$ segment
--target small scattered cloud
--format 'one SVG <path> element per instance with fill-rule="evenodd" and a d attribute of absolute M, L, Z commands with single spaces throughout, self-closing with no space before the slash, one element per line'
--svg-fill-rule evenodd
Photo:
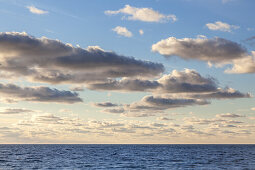
<path fill-rule="evenodd" d="M 72 91 L 84 91 L 84 87 L 82 86 L 74 86 L 69 89 Z"/>
<path fill-rule="evenodd" d="M 208 38 L 204 35 L 197 35 L 197 38 L 200 39 L 206 39 Z"/>
<path fill-rule="evenodd" d="M 255 46 L 255 36 L 251 36 L 253 37 L 250 37 L 244 40 L 245 43 L 253 47 Z"/>
<path fill-rule="evenodd" d="M 230 24 L 219 21 L 218 21 L 214 23 L 207 23 L 206 25 L 208 29 L 215 31 L 231 32 L 233 29 L 238 29 L 241 27 L 234 25 L 230 25 Z"/>
<path fill-rule="evenodd" d="M 118 113 L 123 113 L 126 111 L 122 108 L 114 108 L 110 109 L 106 109 L 102 110 L 102 112 L 111 113 L 117 114 Z"/>
<path fill-rule="evenodd" d="M 227 113 L 225 114 L 217 114 L 216 117 L 227 118 L 240 118 L 245 116 L 242 115 L 230 113 Z"/>
<path fill-rule="evenodd" d="M 132 20 L 137 20 L 145 22 L 166 22 L 170 21 L 174 22 L 177 21 L 177 17 L 174 15 L 173 14 L 167 15 L 162 14 L 157 11 L 156 11 L 151 8 L 139 8 L 133 7 L 129 5 L 125 5 L 125 7 L 121 9 L 114 11 L 109 10 L 105 11 L 105 14 L 109 15 L 124 14 L 124 15 L 123 19 Z"/>
<path fill-rule="evenodd" d="M 125 27 L 118 26 L 116 27 L 113 29 L 111 29 L 119 35 L 127 37 L 132 37 L 133 36 L 132 32 L 131 32 Z"/>
<path fill-rule="evenodd" d="M 217 91 L 210 93 L 191 94 L 190 97 L 195 98 L 214 99 L 228 99 L 245 98 L 250 98 L 253 96 L 249 93 L 242 93 L 239 91 L 232 88 L 227 87 L 227 88 L 224 89 L 218 88 Z"/>
<path fill-rule="evenodd" d="M 114 103 L 108 102 L 103 102 L 101 103 L 93 103 L 94 106 L 99 107 L 115 107 L 120 105 Z"/>
<path fill-rule="evenodd" d="M 247 30 L 248 31 L 254 31 L 255 29 L 253 28 L 248 27 Z"/>
<path fill-rule="evenodd" d="M 141 35 L 145 34 L 144 33 L 144 32 L 141 28 L 139 31 L 140 36 Z"/>
<path fill-rule="evenodd" d="M 73 103 L 82 102 L 82 100 L 78 95 L 78 93 L 73 92 L 69 91 L 53 89 L 46 87 L 21 87 L 14 84 L 1 84 L 0 82 L 0 93 L 3 97 L 17 101 L 26 101 L 43 102 L 47 102 L 66 103 Z"/>
<path fill-rule="evenodd" d="M 39 9 L 34 6 L 28 6 L 25 8 L 29 9 L 30 12 L 34 14 L 43 15 L 41 14 L 46 14 L 49 12 L 44 10 Z"/>
<path fill-rule="evenodd" d="M 174 120 L 167 117 L 158 117 L 157 120 L 163 121 L 167 121 Z"/>
<path fill-rule="evenodd" d="M 6 108 L 8 109 L 4 109 L 3 111 L 0 111 L 0 114 L 4 114 L 9 115 L 15 114 L 30 113 L 35 111 L 27 109 L 19 108 Z"/>

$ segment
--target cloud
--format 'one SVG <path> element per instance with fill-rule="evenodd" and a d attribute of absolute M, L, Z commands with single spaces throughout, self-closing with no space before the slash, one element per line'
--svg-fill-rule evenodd
<path fill-rule="evenodd" d="M 25 101 L 45 102 L 67 103 L 73 103 L 82 102 L 82 100 L 78 95 L 77 93 L 63 90 L 61 91 L 56 89 L 52 89 L 47 87 L 22 87 L 12 84 L 1 84 L 0 82 L 0 93 L 2 97 L 14 99 L 14 100 Z"/>
<path fill-rule="evenodd" d="M 110 109 L 106 109 L 102 110 L 102 112 L 111 113 L 117 113 L 129 117 L 144 117 L 155 116 L 157 112 L 158 113 L 161 113 L 166 110 L 174 108 L 189 106 L 196 105 L 205 105 L 210 103 L 205 100 L 197 99 L 176 98 L 170 98 L 159 96 L 144 96 L 140 101 L 129 104 L 126 104 L 121 107 L 118 107 Z"/>
<path fill-rule="evenodd" d="M 145 96 L 141 101 L 141 102 L 131 104 L 130 107 L 130 108 L 135 110 L 138 109 L 142 109 L 163 110 L 173 108 L 189 106 L 190 105 L 204 105 L 209 104 L 207 101 L 198 99 L 191 99 L 173 98 L 167 98 L 159 96 Z"/>
<path fill-rule="evenodd" d="M 243 93 L 239 91 L 229 87 L 223 88 L 218 87 L 217 80 L 211 77 L 204 77 L 194 70 L 186 69 L 184 71 L 180 71 L 174 70 L 169 75 L 164 75 L 160 78 L 156 80 L 136 79 L 128 79 L 126 78 L 118 80 L 112 80 L 102 83 L 86 84 L 87 89 L 96 90 L 118 91 L 131 92 L 150 92 L 154 94 L 148 98 L 148 96 L 144 98 L 140 101 L 129 104 L 125 104 L 121 107 L 111 109 L 103 110 L 103 112 L 114 113 L 122 113 L 122 115 L 133 117 L 138 117 L 155 116 L 155 113 L 162 113 L 162 111 L 172 108 L 183 107 L 190 105 L 195 105 L 210 104 L 207 100 L 218 99 L 216 100 L 228 99 L 245 98 L 249 98 L 253 96 L 248 93 Z M 110 106 L 112 106 L 111 102 L 109 104 Z M 104 104 L 107 106 L 108 104 Z"/>
<path fill-rule="evenodd" d="M 18 108 L 8 108 L 2 111 L 0 111 L 0 114 L 7 114 L 5 115 L 11 114 L 15 114 L 28 113 L 35 112 L 33 110 Z"/>
<path fill-rule="evenodd" d="M 158 117 L 157 120 L 163 121 L 167 121 L 174 120 L 166 117 Z"/>
<path fill-rule="evenodd" d="M 150 8 L 139 8 L 133 7 L 129 5 L 125 5 L 125 7 L 116 11 L 110 11 L 112 10 L 105 11 L 105 14 L 110 15 L 121 14 L 119 13 L 124 14 L 124 17 L 122 18 L 129 20 L 137 20 L 145 22 L 166 22 L 170 21 L 174 22 L 177 21 L 177 17 L 174 15 L 173 14 L 167 15 L 162 14 Z"/>
<path fill-rule="evenodd" d="M 156 81 L 145 80 L 135 79 L 130 79 L 124 78 L 120 80 L 110 80 L 105 82 L 99 83 L 91 83 L 86 85 L 87 88 L 94 90 L 102 90 L 123 91 L 147 91 L 151 89 L 155 89 L 159 87 L 159 83 Z"/>
<path fill-rule="evenodd" d="M 45 113 L 41 114 L 33 114 L 28 117 L 20 118 L 17 123 L 10 124 L 9 126 L 3 125 L 0 129 L 1 143 L 7 143 L 6 141 L 11 138 L 11 141 L 18 141 L 24 143 L 33 141 L 33 143 L 59 143 L 64 140 L 67 143 L 97 143 L 98 138 L 103 139 L 105 143 L 113 143 L 117 137 L 121 141 L 126 142 L 127 133 L 130 138 L 130 143 L 137 143 L 140 141 L 150 141 L 154 140 L 153 143 L 157 143 L 159 141 L 167 142 L 174 137 L 175 139 L 189 141 L 194 143 L 194 139 L 201 139 L 198 137 L 210 137 L 210 141 L 216 141 L 223 138 L 228 134 L 228 137 L 240 137 L 238 139 L 242 141 L 244 135 L 248 135 L 253 134 L 255 126 L 248 119 L 246 123 L 236 120 L 230 120 L 229 118 L 225 119 L 216 117 L 207 119 L 196 117 L 181 118 L 176 117 L 176 121 L 181 122 L 181 125 L 165 121 L 165 122 L 152 119 L 149 121 L 135 119 L 103 120 L 91 120 L 87 121 L 77 117 L 71 116 L 64 117 L 55 115 L 50 113 Z M 229 138 L 231 139 L 233 142 L 233 138 Z"/>
<path fill-rule="evenodd" d="M 145 34 L 144 33 L 144 32 L 141 28 L 139 31 L 140 36 L 141 35 Z"/>
<path fill-rule="evenodd" d="M 43 123 L 50 124 L 48 123 L 53 124 L 60 124 L 64 123 L 60 121 L 63 121 L 63 119 L 59 117 L 49 113 L 45 113 L 47 114 L 36 115 L 36 116 L 32 118 L 33 121 L 37 123 Z"/>
<path fill-rule="evenodd" d="M 250 109 L 254 111 L 255 111 L 255 107 L 254 107 L 252 108 Z"/>
<path fill-rule="evenodd" d="M 176 56 L 178 56 L 184 59 L 189 59 L 200 60 L 208 62 L 217 63 L 223 64 L 230 63 L 235 59 L 239 59 L 245 57 L 247 54 L 247 50 L 244 48 L 239 44 L 232 41 L 221 38 L 216 38 L 218 37 L 211 39 L 202 38 L 204 39 L 198 38 L 194 39 L 188 38 L 178 39 L 174 37 L 170 37 L 168 38 L 160 41 L 152 45 L 152 50 L 153 52 L 157 52 L 167 57 Z"/>
<path fill-rule="evenodd" d="M 102 110 L 102 112 L 111 113 L 123 113 L 126 111 L 122 108 L 115 108 L 111 109 L 106 109 Z"/>
<path fill-rule="evenodd" d="M 173 70 L 171 74 L 165 75 L 158 80 L 162 87 L 160 90 L 161 91 L 165 93 L 191 93 L 210 92 L 217 91 L 217 83 L 215 79 L 211 77 L 204 77 L 194 70 L 188 69 L 183 70 L 185 71 L 181 71 Z"/>
<path fill-rule="evenodd" d="M 125 27 L 118 26 L 116 27 L 113 29 L 111 29 L 119 35 L 127 37 L 132 37 L 133 36 L 132 32 L 131 32 Z"/>
<path fill-rule="evenodd" d="M 238 121 L 222 119 L 223 118 L 236 118 L 238 117 L 234 117 L 232 116 L 234 115 L 222 114 L 226 116 L 224 117 L 222 117 L 218 115 L 216 115 L 216 118 L 206 119 L 194 117 L 185 118 L 183 119 L 186 123 L 194 125 L 194 124 L 205 125 L 210 125 L 208 124 L 215 125 L 217 127 L 236 127 L 236 126 L 232 124 L 240 124 L 244 123 L 242 121 Z"/>
<path fill-rule="evenodd" d="M 48 12 L 49 11 L 45 11 L 37 8 L 33 6 L 28 6 L 25 8 L 28 8 L 31 13 L 40 15 L 43 14 L 47 14 Z"/>
<path fill-rule="evenodd" d="M 73 86 L 75 87 L 71 87 L 70 90 L 73 91 L 84 91 L 84 87 L 82 86 Z"/>
<path fill-rule="evenodd" d="M 234 28 L 235 29 L 241 28 L 239 26 L 231 25 L 228 24 L 220 21 L 218 21 L 214 23 L 207 23 L 206 25 L 208 29 L 215 31 L 231 32 Z"/>
<path fill-rule="evenodd" d="M 119 105 L 114 103 L 108 102 L 104 102 L 102 103 L 94 103 L 94 106 L 101 107 L 114 107 Z"/>
<path fill-rule="evenodd" d="M 157 80 L 134 79 L 129 79 L 125 78 L 120 80 L 110 80 L 106 82 L 100 83 L 90 84 L 86 85 L 88 89 L 98 90 L 102 90 L 125 91 L 147 91 L 161 93 L 181 93 L 208 92 L 217 91 L 216 81 L 212 78 L 207 78 L 203 77 L 197 72 L 193 70 L 187 69 L 183 70 L 185 71 L 181 71 L 173 70 L 172 73 L 163 76 Z"/>
<path fill-rule="evenodd" d="M 36 38 L 28 35 L 26 33 L 10 32 L 6 32 L 4 33 L 0 33 L 0 52 L 1 60 L 0 71 L 4 72 L 5 75 L 10 74 L 14 77 L 21 76 L 26 77 L 29 81 L 44 82 L 55 84 L 62 83 L 69 83 L 73 84 L 78 83 L 83 83 L 95 81 L 104 81 L 108 79 L 122 77 L 153 77 L 163 72 L 165 67 L 162 64 L 139 60 L 132 57 L 128 57 L 111 52 L 104 51 L 104 50 L 97 46 L 91 46 L 86 49 L 75 47 L 69 44 L 65 44 L 57 40 L 52 40 L 44 37 L 40 38 Z"/>
<path fill-rule="evenodd" d="M 250 37 L 244 40 L 245 43 L 253 47 L 254 47 L 255 43 L 255 36 L 251 36 L 253 37 Z"/>
<path fill-rule="evenodd" d="M 252 50 L 251 55 L 250 55 L 244 58 L 234 60 L 233 63 L 233 64 L 232 68 L 229 68 L 225 70 L 226 73 L 235 74 L 240 74 L 251 73 L 255 73 L 255 51 L 253 51 Z"/>
<path fill-rule="evenodd" d="M 196 94 L 189 95 L 191 96 L 189 97 L 196 98 L 213 99 L 227 99 L 244 98 L 251 98 L 252 96 L 251 94 L 247 93 L 242 93 L 239 91 L 231 88 L 227 88 L 223 89 L 219 88 L 218 91 L 210 93 Z"/>
<path fill-rule="evenodd" d="M 245 117 L 242 115 L 235 114 L 229 113 L 225 113 L 227 114 L 217 114 L 216 117 L 227 118 L 236 118 Z"/>

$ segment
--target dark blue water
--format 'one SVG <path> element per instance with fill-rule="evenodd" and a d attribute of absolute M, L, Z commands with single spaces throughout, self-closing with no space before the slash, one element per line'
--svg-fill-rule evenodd
<path fill-rule="evenodd" d="M 255 145 L 0 145 L 0 169 L 255 169 Z"/>

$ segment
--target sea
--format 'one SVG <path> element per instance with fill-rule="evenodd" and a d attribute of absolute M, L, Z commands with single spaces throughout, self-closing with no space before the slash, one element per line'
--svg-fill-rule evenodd
<path fill-rule="evenodd" d="M 228 169 L 232 170 L 239 169 L 255 169 L 255 145 L 209 145 L 187 144 L 189 145 L 177 144 L 161 145 L 155 144 L 151 145 L 135 144 L 132 145 L 91 144 L 26 144 L 10 144 L 6 145 L 0 145 L 0 169 L 6 170 L 11 169 L 52 169 L 56 170 L 61 169 L 131 169 L 203 169 L 207 170 L 210 169 Z"/>

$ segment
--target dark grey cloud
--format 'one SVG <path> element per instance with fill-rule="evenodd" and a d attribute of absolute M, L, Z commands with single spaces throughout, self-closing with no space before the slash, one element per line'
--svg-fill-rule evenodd
<path fill-rule="evenodd" d="M 152 45 L 152 50 L 153 52 L 157 52 L 165 56 L 169 57 L 174 56 L 178 56 L 184 59 L 192 59 L 205 61 L 209 61 L 213 63 L 231 63 L 233 59 L 239 59 L 245 57 L 247 54 L 247 50 L 239 44 L 235 42 L 221 38 L 206 39 L 202 39 L 198 38 L 196 39 L 188 38 L 178 39 L 174 37 L 170 37 L 168 38 L 160 41 Z"/>
<path fill-rule="evenodd" d="M 0 112 L 0 114 L 15 114 L 28 113 L 35 112 L 33 110 L 18 108 L 9 108 L 7 109 L 6 109 Z"/>
<path fill-rule="evenodd" d="M 125 112 L 124 108 L 114 108 L 110 109 L 106 109 L 102 110 L 102 112 L 111 113 L 124 113 Z"/>
<path fill-rule="evenodd" d="M 106 82 L 90 84 L 87 84 L 86 87 L 93 90 L 104 90 L 121 91 L 149 91 L 156 88 L 160 87 L 160 84 L 156 81 L 147 80 L 137 79 L 129 79 L 123 78 L 125 79 L 117 80 L 110 80 Z"/>
<path fill-rule="evenodd" d="M 147 61 L 138 60 L 132 57 L 128 57 L 111 52 L 104 51 L 104 50 L 97 46 L 89 47 L 85 49 L 78 47 L 74 47 L 69 44 L 65 44 L 57 40 L 52 40 L 44 37 L 42 38 L 37 38 L 30 36 L 25 33 L 9 32 L 0 33 L 0 53 L 3 60 L 1 61 L 0 70 L 22 76 L 26 76 L 30 80 L 52 83 L 59 83 L 63 82 L 76 83 L 80 83 L 93 81 L 106 80 L 109 78 L 126 77 L 140 77 L 138 76 L 147 77 L 156 76 L 164 71 L 164 65 Z"/>
<path fill-rule="evenodd" d="M 16 100 L 28 101 L 43 102 L 48 102 L 67 103 L 73 103 L 82 102 L 82 100 L 78 95 L 78 93 L 73 92 L 69 91 L 53 89 L 46 87 L 22 87 L 12 84 L 1 84 L 0 82 L 0 91 L 1 97 L 10 98 Z"/>
<path fill-rule="evenodd" d="M 108 102 L 103 102 L 101 103 L 94 103 L 95 106 L 100 107 L 115 107 L 119 105 L 114 103 Z"/>
<path fill-rule="evenodd" d="M 204 105 L 209 104 L 209 102 L 205 100 L 195 99 L 175 98 L 169 98 L 158 96 L 145 96 L 142 100 L 129 104 L 124 105 L 121 107 L 117 107 L 109 109 L 105 109 L 101 111 L 103 112 L 110 113 L 119 113 L 122 115 L 129 117 L 143 117 L 154 116 L 158 113 L 161 113 L 166 110 L 174 108 L 189 106 L 198 105 Z"/>
<path fill-rule="evenodd" d="M 127 78 L 119 80 L 110 80 L 106 82 L 101 83 L 87 84 L 86 87 L 90 89 L 97 90 L 102 90 L 125 91 L 146 91 L 162 93 L 181 93 L 210 92 L 217 91 L 217 84 L 216 80 L 210 77 L 207 78 L 202 76 L 197 72 L 189 69 L 185 69 L 184 71 L 180 71 L 174 70 L 169 74 L 164 76 L 157 80 L 132 79 L 127 79 Z"/>
<path fill-rule="evenodd" d="M 189 106 L 194 105 L 201 105 L 210 104 L 209 100 L 216 99 L 228 99 L 245 98 L 249 98 L 253 96 L 248 93 L 243 93 L 237 90 L 228 87 L 223 89 L 218 86 L 218 81 L 211 77 L 203 77 L 197 72 L 193 70 L 185 69 L 184 71 L 180 71 L 174 70 L 171 74 L 165 75 L 160 78 L 156 80 L 132 79 L 125 79 L 109 81 L 104 83 L 86 84 L 87 88 L 95 90 L 131 91 L 140 91 L 151 92 L 154 94 L 151 96 L 146 96 L 140 101 L 129 104 L 125 104 L 121 107 L 110 109 L 106 109 L 102 112 L 115 113 L 121 113 L 121 115 L 132 117 L 143 117 L 154 116 L 158 113 L 163 113 L 165 110 L 173 108 Z"/>
<path fill-rule="evenodd" d="M 227 99 L 244 98 L 251 98 L 252 96 L 251 94 L 247 93 L 241 93 L 240 91 L 232 89 L 233 88 L 228 88 L 226 89 L 220 89 L 216 92 L 200 94 L 198 94 L 190 95 L 194 98 L 198 98 L 211 99 Z"/>
<path fill-rule="evenodd" d="M 202 76 L 197 72 L 194 70 L 186 69 L 183 71 L 179 71 L 175 70 L 170 74 L 164 76 L 157 81 L 162 85 L 162 88 L 159 90 L 165 93 L 195 93 L 210 92 L 217 91 L 217 82 L 214 78 L 210 77 L 204 77 Z"/>
<path fill-rule="evenodd" d="M 146 108 L 146 106 L 152 107 L 160 109 L 167 109 L 179 107 L 183 107 L 191 105 L 205 105 L 210 103 L 204 100 L 195 99 L 191 99 L 173 98 L 158 97 L 152 96 L 145 96 L 142 100 L 143 105 L 135 105 L 131 106 L 132 109 L 139 108 Z"/>
<path fill-rule="evenodd" d="M 253 37 L 250 37 L 244 40 L 244 42 L 250 45 L 250 46 L 254 46 L 255 44 L 255 36 L 251 36 Z"/>
<path fill-rule="evenodd" d="M 220 114 L 216 115 L 217 117 L 228 118 L 236 118 L 245 117 L 242 115 L 230 113 L 225 113 L 227 114 Z"/>
<path fill-rule="evenodd" d="M 111 80 L 106 82 L 102 83 L 87 84 L 86 87 L 90 89 L 96 90 L 121 91 L 143 91 L 150 92 L 158 94 L 172 94 L 181 93 L 185 95 L 190 98 L 217 99 L 225 99 L 244 98 L 248 98 L 252 95 L 248 93 L 243 93 L 237 90 L 231 88 L 227 88 L 223 89 L 219 88 L 217 80 L 211 77 L 204 77 L 194 70 L 186 69 L 184 71 L 180 71 L 174 70 L 170 74 L 162 76 L 162 77 L 156 80 L 132 79 Z"/>

